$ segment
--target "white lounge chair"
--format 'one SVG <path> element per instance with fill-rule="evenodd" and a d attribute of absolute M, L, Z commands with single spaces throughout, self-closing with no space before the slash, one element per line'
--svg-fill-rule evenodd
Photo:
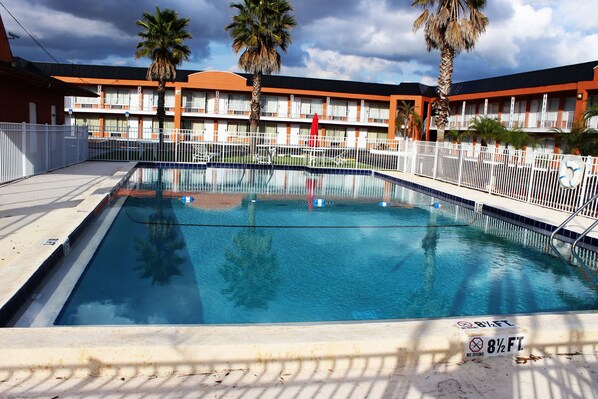
<path fill-rule="evenodd" d="M 194 146 L 194 148 L 192 160 L 195 162 L 204 162 L 206 163 L 210 161 L 213 155 L 213 154 L 208 151 L 208 148 L 206 144 L 198 144 Z"/>

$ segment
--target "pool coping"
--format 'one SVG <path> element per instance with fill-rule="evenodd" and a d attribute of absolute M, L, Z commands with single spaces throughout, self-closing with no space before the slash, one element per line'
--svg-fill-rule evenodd
<path fill-rule="evenodd" d="M 53 269 L 56 264 L 70 250 L 70 246 L 78 240 L 87 228 L 114 199 L 117 191 L 127 180 L 134 171 L 136 163 L 132 162 L 121 168 L 113 175 L 104 180 L 102 188 L 97 188 L 72 210 L 75 214 L 68 215 L 73 219 L 64 222 L 64 229 L 56 228 L 51 242 L 42 243 L 42 247 L 30 248 L 13 262 L 1 269 L 2 273 L 11 277 L 10 284 L 6 284 L 0 295 L 0 328 L 6 325 L 39 284 Z"/>
<path fill-rule="evenodd" d="M 570 214 L 537 205 L 511 199 L 468 188 L 456 186 L 452 184 L 400 172 L 375 171 L 374 175 L 383 179 L 398 183 L 414 190 L 440 198 L 466 207 L 473 210 L 549 236 L 566 218 Z M 576 219 L 582 224 L 570 224 L 560 230 L 556 237 L 568 243 L 573 243 L 594 220 L 580 216 Z M 588 248 L 598 252 L 598 236 L 597 232 L 591 232 L 580 241 L 579 245 L 583 245 Z M 533 217 L 526 214 L 530 207 L 542 210 L 544 214 Z M 510 202 L 520 206 L 518 214 L 503 205 Z M 502 206 L 496 203 L 502 201 Z"/>
<path fill-rule="evenodd" d="M 490 321 L 508 318 L 517 327 L 506 330 L 491 328 L 483 330 L 464 331 L 455 325 L 464 318 L 327 323 L 303 323 L 223 326 L 109 326 L 26 328 L 0 328 L 0 373 L 27 374 L 35 372 L 49 371 L 57 375 L 65 373 L 82 377 L 105 375 L 129 376 L 134 375 L 170 375 L 174 373 L 203 372 L 216 369 L 253 368 L 260 369 L 292 363 L 315 363 L 319 368 L 360 366 L 372 369 L 394 370 L 415 365 L 433 365 L 440 360 L 459 363 L 467 359 L 466 347 L 473 337 L 525 334 L 525 353 L 544 355 L 564 353 L 594 353 L 598 342 L 598 323 L 595 312 L 569 312 L 564 313 L 506 316 L 483 316 L 466 320 Z M 76 240 L 94 217 L 107 205 L 115 192 L 133 168 L 112 175 L 113 189 L 84 204 L 92 206 L 89 212 L 78 225 L 51 253 L 42 266 L 62 255 L 68 248 L 70 239 Z M 22 290 L 17 295 L 26 295 Z"/>

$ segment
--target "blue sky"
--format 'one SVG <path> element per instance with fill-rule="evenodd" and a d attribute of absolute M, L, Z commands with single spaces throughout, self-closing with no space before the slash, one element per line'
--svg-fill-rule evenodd
<path fill-rule="evenodd" d="M 436 51 L 427 52 L 421 31 L 415 35 L 410 27 L 421 11 L 410 6 L 412 0 L 293 0 L 298 25 L 292 32 L 293 42 L 283 59 L 282 75 L 387 83 L 416 82 L 435 85 L 440 54 Z M 485 13 L 490 19 L 489 27 L 472 52 L 460 54 L 456 59 L 454 78 L 455 82 L 598 60 L 598 33 L 595 27 L 596 0 L 489 0 Z M 7 13 L 7 9 L 58 61 L 85 64 L 146 66 L 150 61 L 133 59 L 139 30 L 135 23 L 145 11 L 153 11 L 157 3 L 145 0 L 0 0 L 0 12 L 7 30 L 20 35 L 19 39 L 10 40 L 14 55 L 33 61 L 53 61 Z M 233 11 L 226 0 L 170 0 L 157 2 L 161 8 L 170 7 L 191 20 L 189 29 L 194 37 L 188 44 L 192 51 L 192 59 L 182 65 L 181 69 L 239 71 L 236 57 L 230 49 L 230 39 L 224 28 L 230 21 Z"/>

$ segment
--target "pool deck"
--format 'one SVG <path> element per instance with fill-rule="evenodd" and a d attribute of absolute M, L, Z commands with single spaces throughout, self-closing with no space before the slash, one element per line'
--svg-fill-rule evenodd
<path fill-rule="evenodd" d="M 595 313 L 566 313 L 477 319 L 482 321 L 506 319 L 516 327 L 462 330 L 456 326 L 457 319 L 311 324 L 234 326 L 58 327 L 0 329 L 0 397 L 107 397 L 326 398 L 423 398 L 454 397 L 523 398 L 598 397 L 598 319 Z M 134 167 L 134 163 L 88 162 L 0 186 L 0 308 L 10 307 L 15 297 L 22 299 L 22 287 L 33 282 L 39 269 L 49 266 L 48 259 L 60 258 L 108 202 L 115 189 Z M 390 176 L 557 226 L 567 214 L 399 172 L 386 172 Z M 465 357 L 465 346 L 477 337 L 525 337 L 525 350 L 511 355 L 470 359 Z M 568 228 L 581 232 L 591 221 L 580 217 Z"/>

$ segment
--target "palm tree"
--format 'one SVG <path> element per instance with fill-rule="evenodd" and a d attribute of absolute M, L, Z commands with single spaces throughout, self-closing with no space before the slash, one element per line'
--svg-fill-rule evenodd
<path fill-rule="evenodd" d="M 147 80 L 158 81 L 158 98 L 157 115 L 159 127 L 159 153 L 162 154 L 165 111 L 165 98 L 166 82 L 174 82 L 176 75 L 176 67 L 180 65 L 183 60 L 188 60 L 191 52 L 188 46 L 184 45 L 184 40 L 193 37 L 185 30 L 189 23 L 189 18 L 178 18 L 177 12 L 167 8 L 162 10 L 157 6 L 155 15 L 148 12 L 143 12 L 143 19 L 135 23 L 144 29 L 138 34 L 142 40 L 137 44 L 135 56 L 137 59 L 147 57 L 151 59 L 151 63 L 147 71 Z"/>
<path fill-rule="evenodd" d="M 525 147 L 530 146 L 535 147 L 539 142 L 527 132 L 520 128 L 515 128 L 513 129 L 505 129 L 503 133 L 499 138 L 500 142 L 504 144 L 507 149 L 510 146 L 517 150 L 521 150 Z"/>
<path fill-rule="evenodd" d="M 250 132 L 256 134 L 260 117 L 261 108 L 260 104 L 261 98 L 262 78 L 263 74 L 279 73 L 281 65 L 281 57 L 278 51 L 279 47 L 285 53 L 292 40 L 290 30 L 296 25 L 296 21 L 292 13 L 293 9 L 289 1 L 285 0 L 245 0 L 241 3 L 231 3 L 229 7 L 237 9 L 238 14 L 233 17 L 232 21 L 225 29 L 230 35 L 233 41 L 232 48 L 235 54 L 242 52 L 238 62 L 239 67 L 249 73 L 253 73 L 253 87 L 251 100 L 250 125 Z M 254 151 L 255 140 L 252 140 L 252 151 Z"/>
<path fill-rule="evenodd" d="M 489 21 L 487 17 L 481 12 L 486 5 L 486 0 L 414 0 L 412 5 L 424 8 L 423 13 L 414 21 L 413 30 L 417 31 L 423 27 L 428 51 L 439 49 L 441 53 L 438 82 L 438 98 L 436 102 L 436 109 L 437 141 L 444 141 L 444 131 L 450 114 L 449 97 L 452 80 L 454 57 L 463 50 L 470 51 L 474 46 L 480 34 L 484 32 Z"/>
<path fill-rule="evenodd" d="M 398 108 L 397 111 L 396 123 L 395 123 L 397 130 L 401 131 L 401 136 L 406 139 L 408 132 L 411 123 L 411 118 L 414 113 L 414 107 L 412 103 L 401 99 L 401 103 Z"/>
<path fill-rule="evenodd" d="M 496 119 L 485 117 L 476 117 L 470 122 L 469 131 L 474 134 L 480 137 L 482 142 L 483 146 L 487 145 L 487 140 L 500 140 L 505 134 L 506 128 Z"/>
<path fill-rule="evenodd" d="M 414 138 L 415 136 L 416 132 L 420 139 L 421 140 L 422 139 L 424 132 L 424 126 L 423 121 L 421 117 L 417 112 L 413 112 L 412 117 L 412 126 L 414 129 Z"/>
<path fill-rule="evenodd" d="M 587 108 L 583 115 L 583 119 L 587 122 L 590 118 L 597 116 L 598 116 L 598 106 L 593 106 L 588 108 Z"/>
<path fill-rule="evenodd" d="M 267 309 L 269 301 L 276 297 L 278 287 L 281 281 L 278 258 L 272 246 L 273 240 L 272 236 L 256 228 L 256 215 L 255 194 L 250 194 L 248 204 L 248 227 L 233 235 L 232 248 L 227 249 L 225 253 L 226 262 L 218 269 L 228 286 L 221 291 L 236 307 L 243 307 L 247 309 Z"/>
<path fill-rule="evenodd" d="M 588 119 L 594 115 L 598 115 L 598 113 L 594 114 L 592 110 L 588 110 L 584 114 L 582 118 L 574 121 L 573 125 L 569 132 L 566 132 L 561 129 L 555 129 L 554 132 L 558 134 L 566 145 L 568 151 L 573 154 L 580 155 L 598 155 L 598 131 L 587 126 Z"/>
<path fill-rule="evenodd" d="M 452 138 L 456 143 L 460 144 L 464 141 L 463 140 L 471 136 L 472 132 L 468 130 L 459 130 L 453 129 L 448 131 L 448 136 Z"/>
<path fill-rule="evenodd" d="M 159 168 L 154 202 L 156 206 L 156 212 L 148 216 L 145 223 L 148 230 L 148 237 L 145 239 L 135 239 L 135 248 L 138 252 L 137 259 L 138 263 L 134 270 L 140 272 L 142 277 L 151 279 L 152 284 L 164 285 L 168 285 L 173 277 L 182 275 L 180 267 L 186 259 L 178 253 L 185 248 L 185 241 L 180 237 L 176 222 L 173 216 L 165 214 L 164 209 L 163 188 L 162 183 L 163 169 Z"/>

